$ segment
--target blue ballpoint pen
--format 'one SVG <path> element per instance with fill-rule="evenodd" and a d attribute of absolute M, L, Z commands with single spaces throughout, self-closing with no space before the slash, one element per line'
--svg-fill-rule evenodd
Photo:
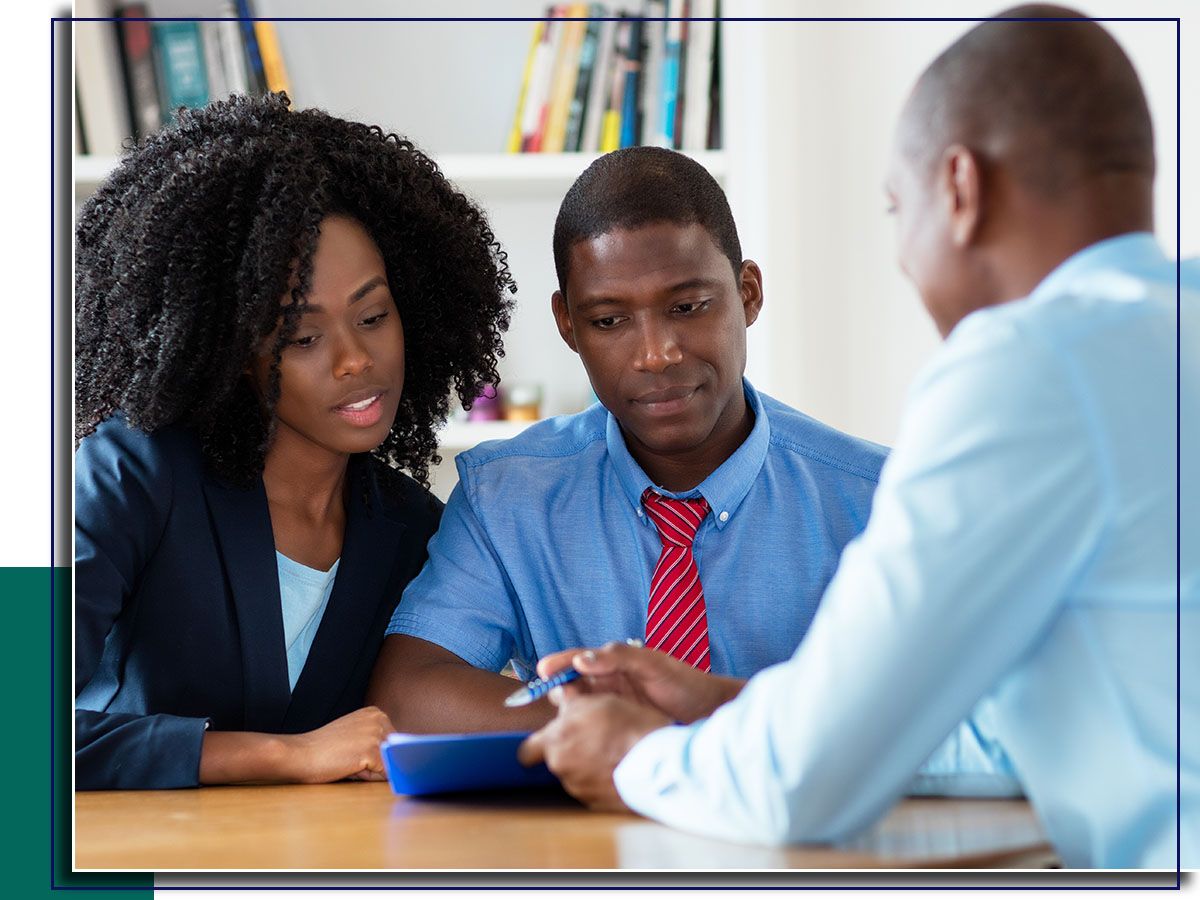
<path fill-rule="evenodd" d="M 518 707 L 527 705 L 539 699 L 547 694 L 554 688 L 572 682 L 582 676 L 573 666 L 569 666 L 546 678 L 536 678 L 507 697 L 504 704 L 507 707 Z M 642 641 L 635 638 L 629 638 L 624 642 L 629 645 L 638 647 L 642 646 Z"/>

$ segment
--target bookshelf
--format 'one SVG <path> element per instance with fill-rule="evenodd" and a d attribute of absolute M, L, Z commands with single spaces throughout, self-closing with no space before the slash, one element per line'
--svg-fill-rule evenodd
<path fill-rule="evenodd" d="M 517 304 L 499 368 L 502 386 L 535 385 L 541 389 L 543 416 L 577 412 L 594 401 L 584 368 L 560 339 L 550 311 L 550 297 L 557 285 L 551 253 L 551 237 L 559 203 L 572 182 L 599 154 L 578 152 L 510 154 L 502 152 L 511 122 L 533 25 L 530 21 L 325 23 L 280 21 L 277 28 L 296 107 L 319 107 L 333 114 L 375 124 L 404 135 L 436 160 L 449 179 L 484 209 L 518 283 Z M 764 213 L 769 192 L 764 162 L 768 74 L 763 62 L 764 28 L 751 22 L 723 30 L 719 46 L 722 75 L 722 149 L 690 152 L 723 185 L 729 197 L 747 255 L 765 265 L 762 237 L 771 233 Z M 530 423 L 449 421 L 439 438 L 444 464 L 433 473 L 435 494 L 446 497 L 456 478 L 452 456 L 482 441 L 514 436 Z M 449 9 L 430 3 L 406 5 L 403 14 L 413 16 L 542 16 L 544 0 L 506 0 L 501 11 L 491 0 L 462 0 Z M 115 167 L 118 157 L 82 155 L 74 160 L 74 200 L 81 204 Z M 749 333 L 749 377 L 769 392 L 768 325 L 762 319 Z M 152 16 L 219 15 L 220 0 L 146 0 Z M 321 4 L 305 0 L 255 0 L 257 14 L 267 17 L 327 15 Z M 338 13 L 358 17 L 397 15 L 389 0 L 354 0 Z M 641 0 L 617 1 L 610 6 L 637 10 Z"/>

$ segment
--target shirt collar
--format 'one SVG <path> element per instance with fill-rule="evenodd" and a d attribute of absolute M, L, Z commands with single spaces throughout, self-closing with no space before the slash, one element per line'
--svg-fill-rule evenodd
<path fill-rule="evenodd" d="M 636 512 L 641 513 L 641 496 L 646 488 L 652 488 L 665 496 L 682 499 L 701 495 L 709 502 L 716 527 L 722 528 L 731 520 L 759 474 L 765 461 L 770 439 L 770 426 L 760 396 L 748 381 L 743 377 L 744 394 L 755 418 L 752 430 L 744 442 L 695 489 L 680 493 L 672 492 L 654 484 L 630 454 L 616 418 L 609 411 L 606 428 L 606 438 L 608 454 L 626 497 Z"/>
<path fill-rule="evenodd" d="M 1071 283 L 1083 277 L 1089 276 L 1098 270 L 1118 268 L 1124 271 L 1156 268 L 1161 265 L 1165 255 L 1150 232 L 1132 232 L 1095 243 L 1077 252 L 1061 263 L 1044 278 L 1029 295 L 1031 299 L 1044 299 L 1068 292 Z"/>

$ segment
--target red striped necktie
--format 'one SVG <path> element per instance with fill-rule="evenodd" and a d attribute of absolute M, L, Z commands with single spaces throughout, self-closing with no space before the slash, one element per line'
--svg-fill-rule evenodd
<path fill-rule="evenodd" d="M 647 488 L 642 497 L 642 502 L 661 539 L 662 549 L 652 577 L 646 628 L 646 646 L 663 651 L 703 671 L 711 671 L 707 619 L 703 590 L 693 552 L 693 544 L 698 528 L 710 509 L 703 497 L 687 500 L 671 499 Z"/>

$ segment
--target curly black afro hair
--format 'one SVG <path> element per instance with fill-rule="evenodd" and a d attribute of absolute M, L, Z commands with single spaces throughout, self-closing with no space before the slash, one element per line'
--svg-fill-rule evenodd
<path fill-rule="evenodd" d="M 406 333 L 405 386 L 393 428 L 373 454 L 428 486 L 428 467 L 439 462 L 435 432 L 447 416 L 450 387 L 468 405 L 486 384 L 494 384 L 516 289 L 503 253 L 481 211 L 447 181 L 434 162 L 406 139 L 316 110 L 292 111 L 285 93 L 255 98 L 239 96 L 195 110 L 180 110 L 177 122 L 129 151 L 108 181 L 82 206 L 76 232 L 76 439 L 81 439 L 117 410 L 134 426 L 148 432 L 176 422 L 195 431 L 211 469 L 232 483 L 248 486 L 261 471 L 279 395 L 279 360 L 306 306 L 319 223 L 331 213 L 353 217 L 365 227 L 380 249 Z M 268 390 L 260 400 L 243 375 L 254 353 L 277 325 Z M 290 283 L 293 302 L 280 306 Z"/>

